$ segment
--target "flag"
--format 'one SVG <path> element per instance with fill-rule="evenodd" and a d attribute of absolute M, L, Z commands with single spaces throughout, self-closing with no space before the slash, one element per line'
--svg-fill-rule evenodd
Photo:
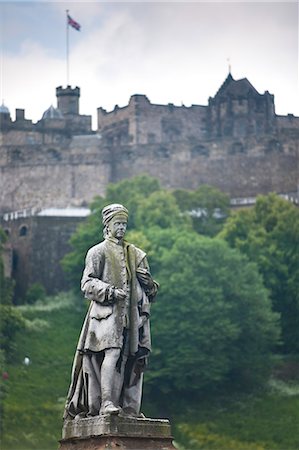
<path fill-rule="evenodd" d="M 69 25 L 78 31 L 80 31 L 81 25 L 73 19 L 69 16 L 71 15 L 67 15 L 68 22 L 68 26 Z"/>

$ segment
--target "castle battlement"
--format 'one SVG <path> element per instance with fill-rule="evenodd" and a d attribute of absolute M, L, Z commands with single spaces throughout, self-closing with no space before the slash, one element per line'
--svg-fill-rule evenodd
<path fill-rule="evenodd" d="M 63 207 L 67 205 L 79 206 L 88 203 L 96 195 L 103 194 L 108 183 L 144 173 L 157 177 L 165 187 L 194 189 L 203 183 L 216 186 L 235 197 L 249 197 L 268 192 L 294 192 L 297 188 L 297 178 L 299 135 L 299 118 L 292 115 L 283 116 L 275 114 L 274 96 L 267 91 L 261 95 L 246 78 L 235 80 L 230 73 L 213 98 L 210 97 L 207 105 L 184 106 L 153 104 L 146 95 L 138 94 L 132 95 L 127 105 L 121 108 L 117 106 L 109 112 L 102 108 L 97 109 L 98 128 L 95 133 L 91 128 L 91 116 L 79 115 L 80 87 L 56 87 L 57 107 L 51 105 L 43 114 L 41 120 L 35 124 L 25 118 L 25 111 L 21 109 L 16 110 L 16 120 L 12 121 L 7 107 L 2 105 L 0 109 L 0 211 L 5 211 L 36 207 Z"/>

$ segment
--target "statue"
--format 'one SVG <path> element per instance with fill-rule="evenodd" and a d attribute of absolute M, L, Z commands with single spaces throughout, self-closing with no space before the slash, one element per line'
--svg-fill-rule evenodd
<path fill-rule="evenodd" d="M 151 349 L 150 326 L 149 322 L 150 306 L 158 290 L 158 285 L 151 276 L 145 252 L 124 240 L 129 212 L 122 204 L 112 204 L 105 207 L 102 211 L 104 230 L 104 240 L 90 249 L 87 254 L 85 268 L 81 283 L 81 288 L 90 304 L 82 329 L 74 360 L 71 383 L 67 398 L 64 419 L 111 415 L 122 415 L 130 417 L 142 417 L 140 412 L 143 372 Z"/>

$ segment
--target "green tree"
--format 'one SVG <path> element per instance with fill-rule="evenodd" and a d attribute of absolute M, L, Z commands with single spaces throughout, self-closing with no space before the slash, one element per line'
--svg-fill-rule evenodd
<path fill-rule="evenodd" d="M 106 204 L 113 203 L 120 203 L 127 207 L 130 214 L 129 219 L 130 229 L 135 228 L 136 213 L 139 207 L 144 201 L 150 195 L 161 190 L 161 188 L 158 180 L 152 177 L 145 175 L 137 176 L 130 179 L 126 179 L 118 183 L 108 185 L 106 192 L 105 200 Z"/>
<path fill-rule="evenodd" d="M 175 239 L 173 231 L 167 249 L 158 232 L 152 238 L 152 245 L 164 248 L 160 255 L 158 278 L 162 288 L 152 309 L 152 327 L 154 339 L 150 371 L 147 376 L 154 396 L 155 386 L 159 385 L 159 391 L 166 393 L 199 392 L 206 387 L 218 385 L 228 379 L 245 383 L 260 382 L 269 366 L 272 345 L 276 343 L 279 336 L 278 315 L 271 311 L 271 304 L 256 266 L 248 261 L 247 257 L 232 249 L 223 241 L 199 236 L 194 232 L 181 232 L 177 230 Z"/>
<path fill-rule="evenodd" d="M 167 228 L 180 227 L 187 227 L 192 228 L 190 219 L 188 216 L 182 215 L 174 197 L 168 192 L 164 190 L 160 190 L 151 194 L 141 202 L 136 213 L 136 217 L 135 222 L 138 229 L 142 229 L 154 226 L 164 229 Z"/>
<path fill-rule="evenodd" d="M 10 305 L 12 303 L 13 291 L 13 281 L 9 278 L 5 277 L 4 270 L 4 264 L 3 255 L 5 242 L 7 241 L 7 238 L 3 230 L 0 227 L 0 305 L 4 305 L 6 304 Z"/>
<path fill-rule="evenodd" d="M 25 298 L 25 303 L 31 304 L 34 303 L 39 300 L 44 300 L 46 296 L 46 291 L 43 285 L 39 283 L 32 283 L 27 290 Z"/>
<path fill-rule="evenodd" d="M 25 329 L 25 322 L 20 312 L 12 305 L 13 289 L 13 284 L 11 279 L 5 277 L 4 271 L 3 252 L 6 239 L 5 233 L 0 228 L 0 345 L 3 352 L 2 357 L 2 361 L 11 360 L 15 349 L 15 338 L 17 333 Z"/>
<path fill-rule="evenodd" d="M 122 181 L 116 184 L 112 184 L 108 185 L 105 197 L 97 196 L 90 205 L 91 213 L 87 220 L 78 227 L 76 232 L 71 236 L 70 243 L 73 250 L 64 257 L 62 261 L 62 265 L 74 287 L 77 289 L 83 271 L 85 257 L 88 249 L 102 240 L 102 226 L 101 209 L 110 203 L 121 203 L 129 209 L 129 229 L 134 231 L 137 211 L 140 206 L 145 200 L 151 194 L 160 190 L 159 182 L 155 179 L 144 175 Z"/>
<path fill-rule="evenodd" d="M 175 198 L 179 207 L 182 212 L 190 214 L 192 218 L 194 228 L 198 233 L 209 236 L 214 236 L 221 231 L 226 219 L 230 213 L 230 205 L 229 196 L 215 187 L 207 185 L 203 185 L 194 191 L 189 191 L 180 189 L 173 191 L 173 195 Z"/>
<path fill-rule="evenodd" d="M 256 205 L 249 210 L 241 210 L 235 213 L 229 218 L 220 234 L 229 244 L 248 256 L 250 260 L 256 262 L 264 280 L 265 286 L 269 289 L 272 302 L 273 310 L 281 313 L 282 344 L 284 352 L 299 352 L 299 269 L 298 258 L 299 250 L 298 246 L 299 240 L 299 210 L 294 205 L 274 194 L 258 197 Z"/>

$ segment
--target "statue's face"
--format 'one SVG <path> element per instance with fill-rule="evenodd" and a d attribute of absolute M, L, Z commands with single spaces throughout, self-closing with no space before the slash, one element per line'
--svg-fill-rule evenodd
<path fill-rule="evenodd" d="M 127 219 L 125 216 L 121 215 L 117 215 L 112 219 L 111 220 L 109 224 L 109 228 L 111 232 L 112 237 L 113 237 L 119 240 L 123 238 L 125 234 L 127 227 Z"/>

